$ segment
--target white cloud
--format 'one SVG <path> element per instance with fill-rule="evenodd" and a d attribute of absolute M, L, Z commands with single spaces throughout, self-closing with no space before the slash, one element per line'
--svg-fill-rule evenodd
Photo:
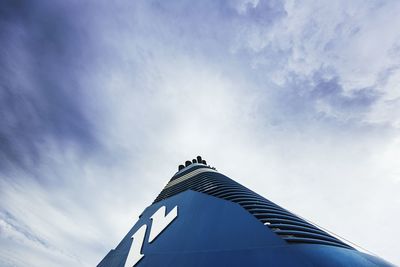
<path fill-rule="evenodd" d="M 312 79 L 315 74 L 324 71 L 322 77 L 329 79 L 333 77 L 339 77 L 339 84 L 343 90 L 343 95 L 347 95 L 364 88 L 372 88 L 383 95 L 363 120 L 367 122 L 380 123 L 389 123 L 396 127 L 399 123 L 392 115 L 393 109 L 387 101 L 399 98 L 400 85 L 396 83 L 399 72 L 400 42 L 400 34 L 395 29 L 395 25 L 400 25 L 400 19 L 397 15 L 400 9 L 400 4 L 396 1 L 379 2 L 351 1 L 320 2 L 310 1 L 285 1 L 285 16 L 278 18 L 274 24 L 266 26 L 257 22 L 240 25 L 235 44 L 235 52 L 240 48 L 248 49 L 252 54 L 253 65 L 267 70 L 274 82 L 281 86 L 285 86 L 286 78 L 294 74 L 302 79 Z M 275 8 L 280 9 L 279 3 Z"/>

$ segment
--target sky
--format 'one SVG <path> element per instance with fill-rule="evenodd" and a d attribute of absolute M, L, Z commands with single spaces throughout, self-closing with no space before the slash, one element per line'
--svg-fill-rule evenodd
<path fill-rule="evenodd" d="M 221 172 L 276 203 L 364 249 L 400 266 L 398 247 L 400 229 L 400 78 L 400 2 L 396 0 L 279 1 L 235 0 L 218 1 L 160 0 L 114 1 L 4 0 L 0 5 L 0 266 L 94 266 L 123 238 L 141 213 L 153 200 L 184 161 L 200 155 Z"/>

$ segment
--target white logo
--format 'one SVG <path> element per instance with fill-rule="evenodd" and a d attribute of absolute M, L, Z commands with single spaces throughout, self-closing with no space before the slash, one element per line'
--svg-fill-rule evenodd
<path fill-rule="evenodd" d="M 176 206 L 166 215 L 166 207 L 162 206 L 150 217 L 152 221 L 149 236 L 148 243 L 152 243 L 167 226 L 177 217 L 178 213 L 178 207 Z M 130 250 L 128 254 L 127 259 L 124 266 L 127 267 L 132 267 L 136 265 L 140 261 L 144 255 L 142 253 L 142 248 L 145 240 L 144 240 L 148 225 L 144 224 L 133 234 L 131 238 L 133 239 L 131 245 Z"/>

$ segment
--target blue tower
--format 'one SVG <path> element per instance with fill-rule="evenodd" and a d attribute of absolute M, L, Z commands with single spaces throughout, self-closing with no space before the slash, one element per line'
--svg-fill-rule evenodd
<path fill-rule="evenodd" d="M 198 157 L 179 166 L 179 170 L 171 179 L 152 204 L 143 211 L 135 225 L 115 248 L 111 250 L 97 266 L 101 267 L 164 266 L 178 267 L 201 266 L 225 266 L 229 267 L 262 266 L 394 266 L 377 257 L 359 251 L 333 236 L 250 190 L 210 167 L 199 155 Z"/>

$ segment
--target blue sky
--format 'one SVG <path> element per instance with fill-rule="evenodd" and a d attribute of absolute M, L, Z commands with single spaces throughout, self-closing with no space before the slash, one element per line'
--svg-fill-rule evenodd
<path fill-rule="evenodd" d="M 201 155 L 220 171 L 282 206 L 396 264 L 400 264 L 397 241 L 400 236 L 400 164 L 400 31 L 400 1 L 239 1 L 177 1 L 34 1 L 5 1 L 0 6 L 0 266 L 93 266 L 120 241 L 145 207 L 149 205 L 184 160 Z"/>

